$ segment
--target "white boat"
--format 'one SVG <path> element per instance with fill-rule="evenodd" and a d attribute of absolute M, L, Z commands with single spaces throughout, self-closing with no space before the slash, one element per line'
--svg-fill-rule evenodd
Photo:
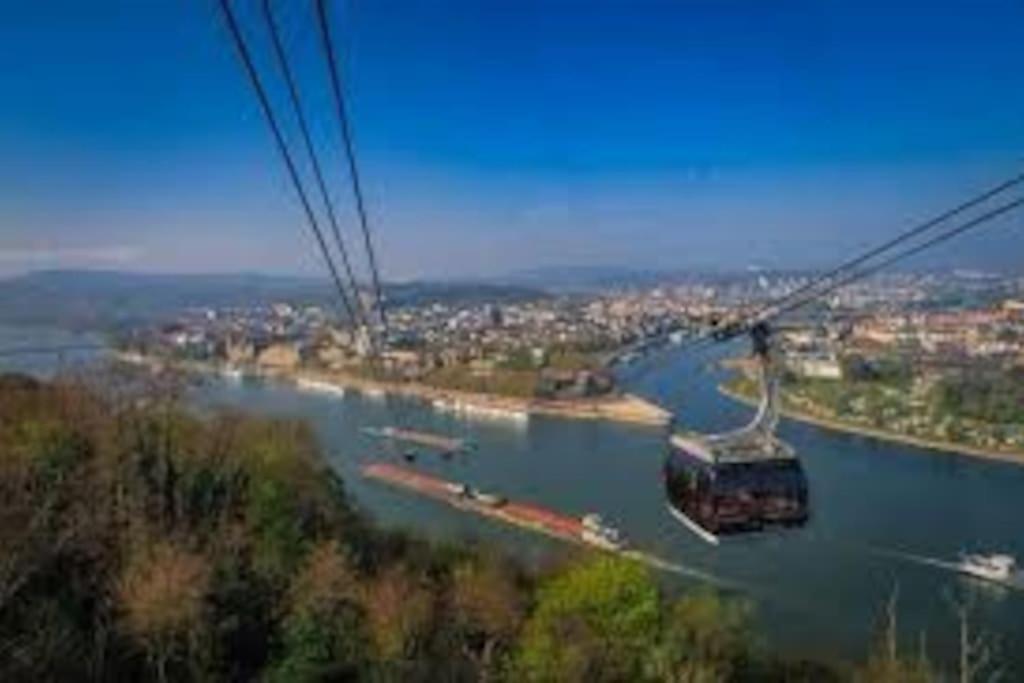
<path fill-rule="evenodd" d="M 228 365 L 223 367 L 221 370 L 221 375 L 227 379 L 234 381 L 241 381 L 243 377 L 243 374 L 241 369 L 235 366 Z"/>
<path fill-rule="evenodd" d="M 446 482 L 444 485 L 445 490 L 451 495 L 463 497 L 468 497 L 470 492 L 470 488 L 467 484 L 459 482 Z"/>
<path fill-rule="evenodd" d="M 505 497 L 499 494 L 486 492 L 483 491 L 471 490 L 470 495 L 472 499 L 488 507 L 499 507 L 505 504 L 507 501 Z"/>
<path fill-rule="evenodd" d="M 382 400 L 386 398 L 386 391 L 377 387 L 367 386 L 363 386 L 360 390 L 364 397 L 375 400 Z"/>
<path fill-rule="evenodd" d="M 584 542 L 607 550 L 618 551 L 625 549 L 626 542 L 619 530 L 604 523 L 600 515 L 592 513 L 582 516 L 581 521 L 582 526 L 581 537 Z"/>
<path fill-rule="evenodd" d="M 454 399 L 440 398 L 432 401 L 433 408 L 439 411 L 453 413 L 463 418 L 508 421 L 520 424 L 528 423 L 530 415 L 528 411 L 493 405 L 486 405 L 459 401 Z"/>
<path fill-rule="evenodd" d="M 468 404 L 464 407 L 464 412 L 468 415 L 487 419 L 506 420 L 518 423 L 528 422 L 529 418 L 529 413 L 523 410 L 512 409 L 493 406 L 487 406 Z"/>
<path fill-rule="evenodd" d="M 444 398 L 434 398 L 431 402 L 433 405 L 435 411 L 441 411 L 445 413 L 456 413 L 459 409 L 458 405 L 455 401 Z"/>
<path fill-rule="evenodd" d="M 965 574 L 990 581 L 1001 583 L 1006 583 L 1015 579 L 1018 573 L 1017 563 L 1014 557 L 1006 554 L 994 554 L 990 555 L 962 553 L 957 567 L 960 572 Z"/>
<path fill-rule="evenodd" d="M 295 382 L 297 387 L 307 391 L 332 395 L 342 397 L 345 395 L 345 388 L 328 382 L 302 377 L 298 377 Z"/>

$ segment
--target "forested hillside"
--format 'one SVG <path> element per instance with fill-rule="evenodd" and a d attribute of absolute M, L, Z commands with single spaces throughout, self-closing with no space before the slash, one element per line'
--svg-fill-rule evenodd
<path fill-rule="evenodd" d="M 128 378 L 43 384 L 23 376 L 0 377 L 0 680 L 315 681 L 349 680 L 400 681 L 624 681 L 835 680 L 849 673 L 825 664 L 789 661 L 769 654 L 751 628 L 747 604 L 699 590 L 669 597 L 644 567 L 605 555 L 584 556 L 539 575 L 528 573 L 499 553 L 471 546 L 438 546 L 377 528 L 348 501 L 342 483 L 321 464 L 316 440 L 306 424 L 227 413 L 198 416 L 181 407 L 172 386 L 153 387 Z M 870 680 L 927 680 L 927 666 L 891 655 L 871 660 Z"/>

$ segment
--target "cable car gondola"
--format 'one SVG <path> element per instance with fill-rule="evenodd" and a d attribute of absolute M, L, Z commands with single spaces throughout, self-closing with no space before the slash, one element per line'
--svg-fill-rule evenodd
<path fill-rule="evenodd" d="M 664 478 L 669 509 L 676 518 L 704 540 L 716 544 L 724 537 L 761 531 L 771 527 L 797 527 L 805 524 L 809 515 L 808 487 L 802 466 L 793 449 L 774 434 L 778 418 L 778 362 L 770 329 L 766 322 L 757 322 L 750 330 L 754 354 L 759 363 L 762 394 L 758 410 L 753 420 L 742 429 L 715 435 L 676 433 L 670 439 L 669 452 L 664 465 Z"/>

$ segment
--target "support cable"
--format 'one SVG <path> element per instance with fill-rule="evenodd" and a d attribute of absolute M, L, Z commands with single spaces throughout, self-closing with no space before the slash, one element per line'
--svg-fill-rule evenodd
<path fill-rule="evenodd" d="M 989 200 L 998 195 L 1024 182 L 1024 173 L 1021 173 L 922 223 L 906 231 L 854 258 L 843 263 L 829 271 L 818 276 L 802 286 L 777 300 L 761 311 L 758 315 L 763 315 L 768 308 L 785 305 L 792 299 L 811 291 L 824 282 L 866 263 L 899 245 L 923 234 L 954 217 Z"/>
<path fill-rule="evenodd" d="M 384 344 L 379 344 L 375 339 L 375 330 L 368 326 L 367 330 L 368 340 L 372 348 L 377 345 L 376 355 L 380 355 L 389 335 L 389 328 L 378 265 L 371 235 L 369 219 L 353 141 L 352 129 L 346 103 L 345 95 L 336 53 L 330 29 L 330 23 L 325 0 L 316 0 L 316 13 L 324 56 L 328 70 L 331 89 L 347 162 L 348 175 L 352 190 L 368 263 L 371 274 L 377 313 L 383 330 Z M 395 407 L 396 421 L 400 424 L 406 422 L 404 410 L 400 400 Z"/>
<path fill-rule="evenodd" d="M 327 15 L 326 0 L 317 0 L 316 7 L 322 45 L 330 77 L 331 88 L 346 154 L 349 176 L 355 200 L 358 217 L 371 272 L 377 309 L 386 335 L 388 326 L 378 267 L 371 236 L 360 176 L 356 159 L 351 128 L 335 51 L 330 31 L 330 23 Z"/>
<path fill-rule="evenodd" d="M 300 200 L 307 221 L 315 237 L 324 260 L 350 320 L 356 320 L 355 311 L 349 299 L 306 193 L 300 176 L 298 172 L 250 54 L 230 6 L 230 0 L 219 0 L 223 15 L 249 81 L 257 97 L 263 116 L 271 131 L 278 150 L 287 169 L 290 180 Z"/>
<path fill-rule="evenodd" d="M 691 339 L 682 349 L 689 349 L 709 341 L 722 341 L 745 333 L 750 326 L 758 321 L 777 317 L 784 313 L 793 311 L 847 284 L 854 282 L 939 243 L 969 230 L 1017 207 L 1019 202 L 1013 201 L 966 223 L 941 233 L 939 237 L 928 240 L 903 252 L 899 256 L 883 260 L 881 264 L 860 270 L 854 270 L 908 241 L 921 236 L 962 213 L 978 206 L 1016 186 L 1024 184 L 1024 173 L 1015 176 L 914 227 L 813 279 L 796 290 L 776 299 L 745 318 L 727 323 L 724 327 L 711 330 Z"/>
<path fill-rule="evenodd" d="M 310 160 L 312 169 L 337 249 L 341 256 L 342 265 L 348 280 L 349 290 L 354 300 L 353 307 L 359 315 L 359 319 L 354 321 L 357 324 L 367 324 L 367 317 L 359 295 L 359 288 L 337 220 L 334 204 L 327 189 L 318 155 L 314 146 L 305 114 L 301 102 L 301 97 L 280 36 L 278 25 L 271 6 L 272 0 L 264 0 L 262 4 L 265 20 L 268 27 L 277 62 L 288 91 L 289 97 L 299 128 L 306 152 Z"/>
<path fill-rule="evenodd" d="M 754 324 L 776 318 L 799 309 L 843 287 L 873 275 L 884 269 L 985 224 L 1024 205 L 1024 198 L 1014 199 L 989 210 L 968 221 L 947 229 L 925 241 L 901 251 L 865 268 L 852 270 L 915 236 L 919 236 L 968 209 L 974 207 L 1014 186 L 1024 182 L 1024 173 L 898 236 L 860 256 L 845 263 L 797 290 L 772 302 L 746 318 L 729 322 L 723 327 L 704 332 L 690 339 L 678 349 L 682 352 L 702 352 L 718 342 L 727 341 L 748 332 Z M 660 363 L 653 363 L 638 374 L 641 378 L 652 369 L 660 367 Z M 802 292 L 806 295 L 797 299 L 797 292 Z M 846 273 L 844 277 L 836 279 L 837 275 Z"/>
<path fill-rule="evenodd" d="M 900 252 L 868 268 L 854 272 L 845 278 L 833 283 L 825 289 L 803 299 L 792 302 L 777 311 L 772 311 L 772 318 L 797 309 L 842 287 L 870 276 L 905 259 L 929 249 L 991 221 L 1024 205 L 1024 196 L 992 209 L 969 221 L 946 230 L 920 244 Z"/>

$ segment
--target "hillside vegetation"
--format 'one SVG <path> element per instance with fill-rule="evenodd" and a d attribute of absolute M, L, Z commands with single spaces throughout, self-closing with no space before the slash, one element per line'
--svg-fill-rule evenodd
<path fill-rule="evenodd" d="M 840 675 L 825 665 L 779 660 L 758 647 L 746 604 L 698 590 L 670 599 L 643 567 L 607 555 L 587 556 L 539 576 L 496 554 L 468 546 L 432 546 L 405 535 L 380 531 L 352 506 L 340 481 L 323 467 L 314 435 L 304 423 L 227 413 L 198 416 L 180 407 L 173 388 L 141 386 L 135 380 L 107 378 L 103 389 L 65 381 L 47 385 L 18 375 L 0 378 L 0 680 L 315 681 L 764 681 L 835 680 Z M 871 680 L 926 680 L 926 670 L 893 656 L 870 664 L 899 676 Z"/>

